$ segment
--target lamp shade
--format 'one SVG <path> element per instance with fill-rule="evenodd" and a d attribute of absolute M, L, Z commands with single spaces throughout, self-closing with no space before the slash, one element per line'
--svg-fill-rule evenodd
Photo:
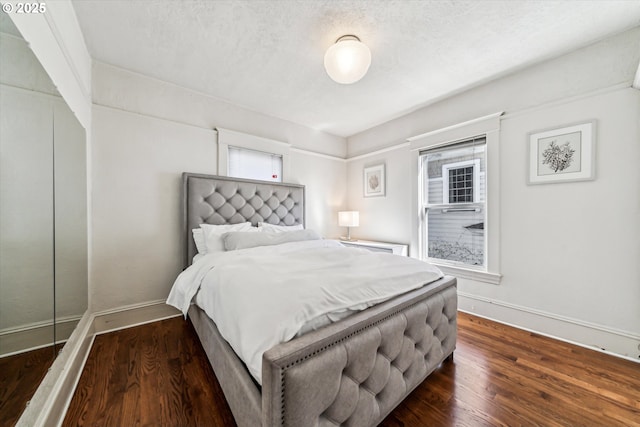
<path fill-rule="evenodd" d="M 326 71 L 331 78 L 338 83 L 345 84 L 349 84 L 354 83 L 361 79 L 367 72 L 371 63 L 371 54 L 369 48 L 355 36 L 351 35 L 346 35 L 339 38 L 326 52 L 324 58 L 324 64 Z"/>
<path fill-rule="evenodd" d="M 359 226 L 359 211 L 340 211 L 338 219 L 339 225 L 343 227 L 355 227 Z"/>

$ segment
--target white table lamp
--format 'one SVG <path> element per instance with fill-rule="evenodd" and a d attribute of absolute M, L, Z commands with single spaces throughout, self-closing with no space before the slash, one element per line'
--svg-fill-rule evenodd
<path fill-rule="evenodd" d="M 350 227 L 355 227 L 359 226 L 359 211 L 340 211 L 339 213 L 338 220 L 339 226 L 343 227 L 347 227 L 347 235 L 346 240 L 351 240 L 350 235 Z"/>

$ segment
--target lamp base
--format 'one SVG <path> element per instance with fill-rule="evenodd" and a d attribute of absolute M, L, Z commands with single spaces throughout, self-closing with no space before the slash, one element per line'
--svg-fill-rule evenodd
<path fill-rule="evenodd" d="M 346 237 L 342 236 L 341 235 L 340 240 L 348 241 L 352 241 L 350 233 L 350 228 L 352 228 L 348 226 L 347 229 L 347 235 Z M 354 238 L 353 240 L 355 240 Z"/>
<path fill-rule="evenodd" d="M 347 236 L 341 236 L 340 235 L 339 240 L 344 241 L 357 241 L 357 239 L 353 239 Z"/>

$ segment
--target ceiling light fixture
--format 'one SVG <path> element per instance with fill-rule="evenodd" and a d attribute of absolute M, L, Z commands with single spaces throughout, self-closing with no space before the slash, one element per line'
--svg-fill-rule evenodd
<path fill-rule="evenodd" d="M 371 63 L 371 54 L 369 49 L 356 35 L 344 35 L 336 40 L 335 44 L 330 47 L 326 52 L 324 58 L 324 64 L 326 71 L 331 78 L 338 83 L 345 84 L 350 84 L 359 81 L 367 72 Z"/>

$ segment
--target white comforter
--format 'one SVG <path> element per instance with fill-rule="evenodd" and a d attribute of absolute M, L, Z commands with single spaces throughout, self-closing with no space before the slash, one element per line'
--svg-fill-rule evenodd
<path fill-rule="evenodd" d="M 185 315 L 194 296 L 200 289 L 197 302 L 215 322 L 221 334 L 246 364 L 254 378 L 261 384 L 262 354 L 271 347 L 291 339 L 304 327 L 326 318 L 333 320 L 340 318 L 340 314 L 363 309 L 422 286 L 444 276 L 437 267 L 415 259 L 342 246 L 337 241 L 313 240 L 224 252 L 205 255 L 178 276 L 166 302 L 181 310 Z"/>

